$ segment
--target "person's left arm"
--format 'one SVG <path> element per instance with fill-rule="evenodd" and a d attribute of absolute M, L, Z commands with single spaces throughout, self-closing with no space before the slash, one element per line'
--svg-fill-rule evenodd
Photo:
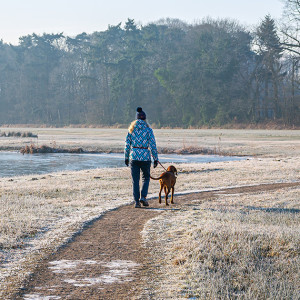
<path fill-rule="evenodd" d="M 128 167 L 129 161 L 129 157 L 131 145 L 131 134 L 128 132 L 125 143 L 124 153 L 125 155 L 125 163 Z"/>
<path fill-rule="evenodd" d="M 149 129 L 149 146 L 153 159 L 155 162 L 158 161 L 158 152 L 157 150 L 155 137 L 152 129 L 150 127 Z"/>

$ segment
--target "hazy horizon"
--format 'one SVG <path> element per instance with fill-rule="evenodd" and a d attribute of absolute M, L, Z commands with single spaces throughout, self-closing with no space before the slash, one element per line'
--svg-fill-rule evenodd
<path fill-rule="evenodd" d="M 124 24 L 128 18 L 134 19 L 139 24 L 145 25 L 150 22 L 154 22 L 164 18 L 176 18 L 191 24 L 206 17 L 219 18 L 228 18 L 233 19 L 244 25 L 249 26 L 257 24 L 266 14 L 270 14 L 274 18 L 279 18 L 282 12 L 283 4 L 280 0 L 254 0 L 250 2 L 238 0 L 213 0 L 208 3 L 207 1 L 185 0 L 166 0 L 162 2 L 155 0 L 151 1 L 131 0 L 126 1 L 117 0 L 107 3 L 106 1 L 88 0 L 84 1 L 76 0 L 54 0 L 50 1 L 30 0 L 25 1 L 19 0 L 13 0 L 9 1 L 0 0 L 1 5 L 0 20 L 0 37 L 5 43 L 18 44 L 19 37 L 30 34 L 57 33 L 63 32 L 65 35 L 74 36 L 83 32 L 89 33 L 106 30 L 109 25 L 115 25 L 121 22 Z"/>

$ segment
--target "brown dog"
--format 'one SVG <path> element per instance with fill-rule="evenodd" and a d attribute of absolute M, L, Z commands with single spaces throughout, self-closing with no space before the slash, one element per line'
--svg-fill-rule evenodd
<path fill-rule="evenodd" d="M 174 188 L 176 181 L 177 169 L 173 166 L 172 165 L 168 167 L 166 172 L 162 173 L 158 178 L 155 178 L 151 176 L 149 177 L 154 180 L 159 180 L 160 184 L 159 199 L 159 203 L 161 203 L 161 194 L 163 187 L 164 189 L 165 194 L 165 198 L 166 206 L 168 206 L 169 205 L 167 199 L 168 201 L 168 195 L 171 189 L 172 191 L 171 197 L 171 201 L 172 205 L 174 203 L 173 198 L 174 192 Z"/>

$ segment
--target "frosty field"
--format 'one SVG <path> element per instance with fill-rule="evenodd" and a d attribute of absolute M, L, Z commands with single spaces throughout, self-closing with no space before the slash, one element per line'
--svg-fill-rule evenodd
<path fill-rule="evenodd" d="M 158 148 L 178 149 L 194 147 L 195 148 L 205 148 L 214 149 L 229 153 L 240 155 L 263 155 L 275 157 L 278 155 L 300 155 L 300 130 L 246 130 L 216 129 L 203 129 L 199 130 L 193 129 L 154 129 L 156 139 Z M 127 129 L 71 128 L 0 128 L 0 131 L 31 132 L 38 135 L 38 138 L 8 138 L 0 137 L 0 150 L 15 149 L 19 149 L 24 146 L 32 143 L 39 145 L 59 146 L 63 148 L 72 147 L 76 148 L 81 147 L 87 151 L 107 151 L 114 152 L 123 150 Z"/>
<path fill-rule="evenodd" d="M 220 297 L 253 299 L 259 295 L 272 298 L 274 290 L 278 295 L 298 297 L 296 293 L 299 288 L 299 228 L 300 186 L 277 191 L 220 196 L 209 201 L 194 203 L 179 213 L 165 212 L 146 224 L 143 235 L 146 246 L 150 238 L 158 242 L 151 246 L 155 250 L 169 253 L 164 258 L 153 256 L 166 275 L 164 281 L 157 282 L 155 295 L 164 299 L 176 294 L 178 298 L 193 297 L 213 299 Z M 23 281 L 33 270 L 38 262 L 66 242 L 87 223 L 107 211 L 132 202 L 130 170 L 125 167 L 113 169 L 99 169 L 4 178 L 0 178 L 0 294 L 8 295 L 21 286 Z M 247 186 L 271 183 L 300 182 L 300 131 L 232 130 L 162 130 L 154 130 L 159 148 L 181 149 L 198 148 L 216 149 L 230 154 L 252 156 L 242 161 L 224 162 L 201 164 L 176 164 L 179 171 L 176 193 L 190 193 L 194 191 L 219 189 L 223 187 Z M 25 143 L 54 144 L 63 147 L 81 147 L 87 150 L 122 151 L 126 129 L 80 129 L 14 128 L 13 130 L 31 131 L 38 135 L 39 139 L 0 138 L 2 150 L 22 147 Z M 150 197 L 158 196 L 158 182 L 150 182 Z M 158 168 L 151 171 L 155 176 L 163 170 Z M 184 264 L 173 264 L 175 260 L 184 261 Z M 278 277 L 286 279 L 279 282 Z"/>

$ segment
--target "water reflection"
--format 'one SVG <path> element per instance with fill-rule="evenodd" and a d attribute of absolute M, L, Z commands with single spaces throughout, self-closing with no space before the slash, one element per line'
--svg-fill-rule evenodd
<path fill-rule="evenodd" d="M 39 174 L 43 174 L 60 171 L 69 170 L 78 170 L 98 168 L 105 168 L 124 167 L 124 155 L 115 153 L 105 154 L 107 153 L 97 154 L 71 154 L 67 153 L 55 154 L 51 153 L 47 154 L 41 154 L 25 155 L 15 152 L 0 152 L 0 177 L 7 177 L 20 175 Z M 166 155 L 159 155 L 160 163 L 200 163 L 224 161 L 239 160 L 244 159 L 240 157 L 232 157 L 209 155 L 183 155 L 170 154 Z"/>

